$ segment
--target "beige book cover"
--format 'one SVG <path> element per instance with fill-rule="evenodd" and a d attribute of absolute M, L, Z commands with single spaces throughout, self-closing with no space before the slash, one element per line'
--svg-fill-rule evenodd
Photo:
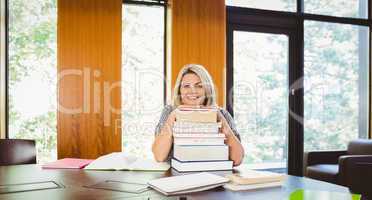
<path fill-rule="evenodd" d="M 187 110 L 183 110 L 177 109 L 176 112 L 176 121 L 179 122 L 195 122 L 216 123 L 217 121 L 217 112 L 219 112 L 215 109 L 205 110 L 190 110 L 192 109 Z"/>

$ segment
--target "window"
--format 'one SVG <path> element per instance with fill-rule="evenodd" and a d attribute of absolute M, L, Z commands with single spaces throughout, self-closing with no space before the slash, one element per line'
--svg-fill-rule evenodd
<path fill-rule="evenodd" d="M 165 90 L 164 83 L 165 78 L 164 73 L 164 13 L 165 11 L 164 6 L 155 6 L 128 4 L 123 4 L 123 46 L 122 91 L 122 107 L 123 111 L 122 122 L 122 131 L 123 151 L 138 155 L 144 157 L 152 157 L 151 148 L 156 124 L 159 120 L 162 109 L 164 105 L 164 94 Z"/>
<path fill-rule="evenodd" d="M 311 21 L 305 21 L 304 27 L 305 51 L 305 65 L 304 70 L 305 84 L 304 107 L 305 117 L 304 126 L 305 150 L 335 150 L 346 149 L 347 142 L 353 139 L 368 137 L 368 93 L 369 55 L 368 50 L 369 32 L 369 28 L 361 26 Z"/>
<path fill-rule="evenodd" d="M 349 141 L 358 138 L 367 138 L 370 131 L 370 77 L 371 57 L 370 53 L 371 41 L 370 33 L 372 21 L 371 15 L 368 15 L 368 0 L 348 0 L 298 0 L 292 3 L 288 1 L 280 1 L 284 7 L 273 1 L 269 4 L 264 1 L 249 1 L 227 0 L 227 25 L 227 81 L 226 85 L 228 89 L 227 106 L 233 114 L 242 138 L 242 142 L 248 152 L 244 161 L 253 167 L 284 171 L 276 167 L 286 168 L 283 162 L 287 162 L 288 173 L 295 175 L 302 175 L 303 151 L 322 150 L 338 150 L 345 149 Z M 292 7 L 288 5 L 295 5 L 296 9 L 282 9 Z M 235 8 L 243 5 L 248 8 Z"/>
<path fill-rule="evenodd" d="M 56 76 L 57 72 L 56 61 L 56 50 L 57 0 L 11 0 L 9 3 L 9 30 L 8 34 L 9 38 L 8 58 L 9 62 L 8 67 L 8 125 L 9 129 L 8 134 L 8 138 L 32 139 L 36 140 L 38 162 L 41 163 L 51 160 L 55 160 L 57 155 L 56 150 L 56 140 L 57 136 L 56 131 Z"/>
<path fill-rule="evenodd" d="M 237 128 L 241 136 L 242 143 L 245 149 L 250 153 L 245 154 L 244 163 L 253 168 L 267 166 L 271 168 L 282 168 L 286 166 L 287 155 L 288 111 L 288 64 L 289 40 L 288 35 L 251 32 L 245 31 L 234 31 L 234 59 L 234 92 L 234 118 L 237 124 Z"/>
<path fill-rule="evenodd" d="M 368 8 L 367 4 L 368 0 L 304 0 L 304 5 L 305 13 L 307 13 L 325 15 L 341 17 L 360 18 L 367 19 L 368 17 Z"/>
<path fill-rule="evenodd" d="M 251 8 L 264 9 L 271 10 L 286 11 L 295 12 L 296 10 L 296 0 L 226 0 L 226 5 L 231 6 L 246 7 Z"/>

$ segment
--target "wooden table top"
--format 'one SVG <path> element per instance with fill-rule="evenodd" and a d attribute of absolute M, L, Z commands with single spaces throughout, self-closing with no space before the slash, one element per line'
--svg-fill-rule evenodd
<path fill-rule="evenodd" d="M 14 166 L 0 166 L 0 185 L 26 183 L 48 181 L 54 181 L 65 186 L 62 188 L 24 192 L 0 194 L 0 199 L 32 200 L 33 199 L 59 199 L 63 200 L 68 199 L 127 199 L 140 200 L 175 199 L 212 200 L 210 199 L 232 200 L 236 199 L 265 200 L 286 199 L 291 193 L 297 189 L 317 190 L 339 192 L 349 192 L 348 188 L 324 182 L 302 177 L 289 176 L 283 187 L 261 189 L 259 190 L 234 192 L 220 187 L 209 191 L 199 192 L 181 196 L 175 196 L 167 197 L 153 190 L 138 194 L 97 189 L 88 188 L 83 186 L 90 185 L 108 180 L 145 183 L 149 180 L 161 177 L 176 175 L 172 169 L 165 172 L 151 172 L 129 171 L 93 171 L 70 169 L 41 169 L 40 165 L 16 165 Z"/>

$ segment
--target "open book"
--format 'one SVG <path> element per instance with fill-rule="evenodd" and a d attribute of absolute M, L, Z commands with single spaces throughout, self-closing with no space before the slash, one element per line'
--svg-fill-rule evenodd
<path fill-rule="evenodd" d="M 153 160 L 147 159 L 137 158 L 136 156 L 130 155 L 126 153 L 120 152 L 115 152 L 110 154 L 102 156 L 92 162 L 87 166 L 83 169 L 88 170 L 127 170 L 150 171 L 164 171 L 168 170 L 170 167 L 169 163 L 163 162 L 160 163 Z"/>

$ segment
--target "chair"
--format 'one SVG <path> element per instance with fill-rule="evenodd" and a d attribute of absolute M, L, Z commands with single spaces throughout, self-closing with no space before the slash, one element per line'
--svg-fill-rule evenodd
<path fill-rule="evenodd" d="M 349 143 L 346 151 L 321 151 L 305 152 L 304 159 L 304 175 L 307 177 L 348 187 L 352 192 L 362 194 L 368 196 L 372 195 L 372 140 L 362 139 L 358 140 L 354 140 Z"/>
<path fill-rule="evenodd" d="M 36 153 L 35 142 L 34 140 L 12 139 L 0 139 L 0 166 L 10 165 L 29 164 L 35 164 L 36 162 Z"/>

